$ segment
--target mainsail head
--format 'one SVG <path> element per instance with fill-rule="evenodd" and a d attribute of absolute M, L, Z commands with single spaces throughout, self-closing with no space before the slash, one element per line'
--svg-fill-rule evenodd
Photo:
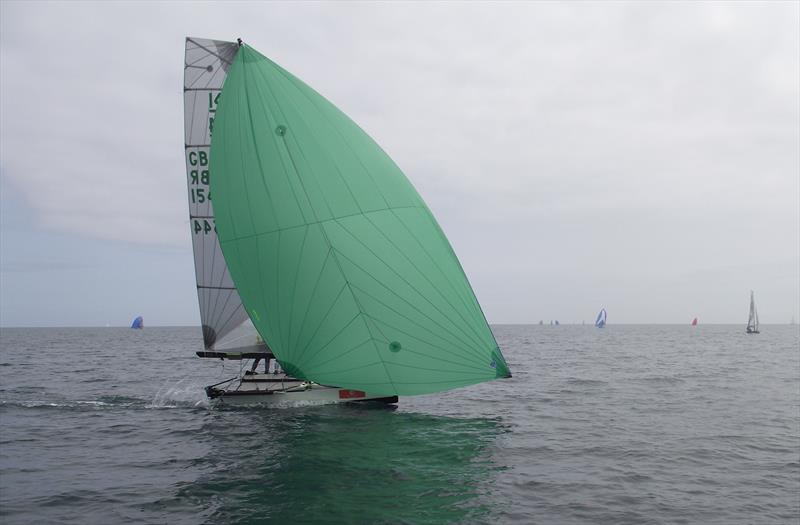
<path fill-rule="evenodd" d="M 246 45 L 240 48 L 228 73 L 216 114 L 210 159 L 216 223 L 227 266 L 251 318 L 287 372 L 321 383 L 391 395 L 423 394 L 510 376 L 508 367 L 455 254 L 427 206 L 397 166 L 370 137 L 336 107 L 297 78 Z"/>

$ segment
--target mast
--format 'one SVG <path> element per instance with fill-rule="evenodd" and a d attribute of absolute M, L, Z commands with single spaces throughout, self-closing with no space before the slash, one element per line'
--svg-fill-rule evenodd
<path fill-rule="evenodd" d="M 219 244 L 210 192 L 210 146 L 214 120 L 221 90 L 229 68 L 239 48 L 237 43 L 187 37 L 185 45 L 184 87 L 185 160 L 189 202 L 189 221 L 192 238 L 196 280 L 205 349 L 213 349 L 225 336 L 248 320 L 248 315 L 243 307 L 237 290 L 231 278 Z"/>

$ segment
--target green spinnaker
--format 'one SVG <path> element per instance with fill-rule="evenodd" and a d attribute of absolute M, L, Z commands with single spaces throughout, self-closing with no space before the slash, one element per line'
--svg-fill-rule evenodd
<path fill-rule="evenodd" d="M 214 121 L 211 149 L 211 185 L 218 234 L 229 271 L 252 321 L 288 373 L 323 384 L 389 395 L 425 394 L 510 376 L 509 370 L 457 258 L 427 206 L 395 163 L 364 131 L 320 94 L 247 45 L 241 47 L 225 81 Z"/>

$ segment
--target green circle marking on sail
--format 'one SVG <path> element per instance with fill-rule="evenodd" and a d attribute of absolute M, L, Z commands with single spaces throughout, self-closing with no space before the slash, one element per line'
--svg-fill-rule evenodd
<path fill-rule="evenodd" d="M 278 125 L 275 129 L 275 133 L 279 136 L 284 136 L 286 133 L 286 126 L 282 125 Z"/>
<path fill-rule="evenodd" d="M 392 341 L 389 345 L 389 347 L 390 351 L 396 353 L 400 351 L 402 347 L 401 343 L 400 343 L 396 341 Z"/>

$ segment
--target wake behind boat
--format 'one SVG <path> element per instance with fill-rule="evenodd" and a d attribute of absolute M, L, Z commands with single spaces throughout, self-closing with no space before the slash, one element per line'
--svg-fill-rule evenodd
<path fill-rule="evenodd" d="M 187 37 L 184 82 L 186 166 L 197 285 L 205 348 L 198 356 L 254 361 L 248 372 L 207 388 L 208 397 L 228 403 L 301 401 L 340 402 L 371 400 L 397 402 L 397 396 L 430 393 L 512 376 L 453 250 L 422 199 L 392 160 L 356 124 L 309 87 L 247 45 Z M 274 361 L 286 372 L 269 372 Z M 264 362 L 266 372 L 257 371 L 259 362 Z"/>

